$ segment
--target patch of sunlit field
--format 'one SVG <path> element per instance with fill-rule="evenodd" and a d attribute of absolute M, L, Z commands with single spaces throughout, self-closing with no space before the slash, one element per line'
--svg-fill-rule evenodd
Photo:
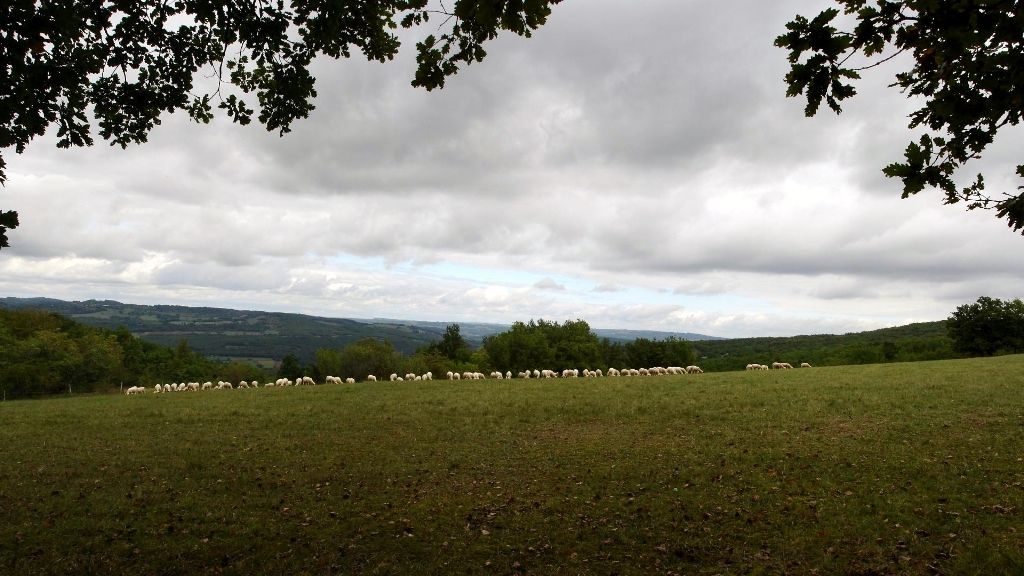
<path fill-rule="evenodd" d="M 0 573 L 19 574 L 1005 574 L 1024 572 L 1024 356 L 989 359 L 635 378 L 379 383 L 135 396 L 89 396 L 0 403 Z"/>

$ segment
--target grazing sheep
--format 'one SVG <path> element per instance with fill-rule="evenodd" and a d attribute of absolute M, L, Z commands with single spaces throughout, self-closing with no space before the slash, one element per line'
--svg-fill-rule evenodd
<path fill-rule="evenodd" d="M 145 388 L 141 386 L 132 386 L 125 390 L 125 395 L 141 394 L 145 392 Z"/>
<path fill-rule="evenodd" d="M 800 364 L 801 369 L 802 368 L 810 368 L 812 367 L 809 363 L 805 362 L 804 362 Z"/>
<path fill-rule="evenodd" d="M 345 382 L 349 384 L 353 384 L 355 383 L 355 379 L 351 377 L 349 377 L 345 379 Z"/>
<path fill-rule="evenodd" d="M 396 373 L 392 373 L 389 378 L 391 382 L 392 381 L 396 381 L 398 379 L 398 375 Z"/>
<path fill-rule="evenodd" d="M 618 369 L 613 368 L 609 368 L 608 371 L 608 376 L 611 377 L 615 377 L 619 376 L 620 373 Z"/>
<path fill-rule="evenodd" d="M 249 385 L 247 381 L 243 380 L 239 383 L 238 387 L 239 389 L 244 388 L 249 388 Z"/>
<path fill-rule="evenodd" d="M 686 372 L 690 374 L 694 374 L 703 373 L 703 371 L 700 367 L 693 365 L 691 365 L 686 367 Z"/>
<path fill-rule="evenodd" d="M 269 381 L 263 385 L 265 386 L 263 387 L 273 387 L 277 385 L 276 381 L 274 382 L 269 382 Z"/>
<path fill-rule="evenodd" d="M 317 384 L 316 383 L 312 378 L 307 376 L 303 376 L 302 379 L 303 383 L 307 385 L 311 385 L 315 386 Z"/>
<path fill-rule="evenodd" d="M 377 380 L 376 376 L 371 374 L 367 377 L 368 382 L 369 381 L 373 381 L 376 382 Z"/>

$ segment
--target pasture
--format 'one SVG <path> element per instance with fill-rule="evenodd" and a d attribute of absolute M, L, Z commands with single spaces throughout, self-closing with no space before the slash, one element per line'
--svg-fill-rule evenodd
<path fill-rule="evenodd" d="M 790 370 L 651 377 L 551 380 L 391 382 L 133 396 L 103 395 L 1 403 L 0 413 L 0 574 L 43 574 L 993 574 L 1024 573 L 1024 356 L 998 358 Z"/>

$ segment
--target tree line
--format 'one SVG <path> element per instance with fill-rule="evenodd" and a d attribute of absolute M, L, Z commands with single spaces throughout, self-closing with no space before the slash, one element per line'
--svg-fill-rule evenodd
<path fill-rule="evenodd" d="M 257 367 L 239 362 L 221 362 L 210 359 L 192 350 L 184 339 L 175 347 L 167 347 L 142 340 L 123 327 L 113 330 L 89 327 L 56 313 L 30 309 L 13 310 L 0 308 L 0 394 L 5 399 L 33 397 L 53 394 L 101 391 L 139 385 L 144 386 L 160 383 L 205 380 L 218 378 L 235 381 L 254 377 L 264 372 Z"/>
<path fill-rule="evenodd" d="M 620 342 L 598 337 L 586 321 L 579 320 L 560 323 L 540 319 L 514 323 L 508 331 L 486 337 L 480 347 L 473 349 L 461 335 L 459 324 L 449 324 L 440 340 L 420 348 L 410 356 L 401 355 L 386 341 L 367 338 L 339 349 L 319 349 L 312 365 L 302 366 L 294 356 L 286 357 L 278 372 L 278 377 L 293 378 L 304 373 L 318 379 L 329 374 L 345 378 L 365 379 L 368 374 L 386 376 L 392 373 L 400 374 L 432 372 L 435 377 L 442 377 L 448 372 L 514 372 L 537 369 L 563 370 L 569 368 L 606 370 L 611 367 L 685 366 L 694 363 L 696 355 L 690 342 L 672 337 L 662 340 L 641 338 L 628 342 Z"/>
<path fill-rule="evenodd" d="M 914 324 L 897 328 L 841 336 L 825 335 L 690 342 L 672 337 L 662 340 L 640 338 L 626 343 L 598 337 L 584 320 L 552 322 L 541 319 L 514 323 L 507 331 L 489 336 L 475 349 L 461 336 L 459 324 L 450 324 L 439 339 L 405 356 L 387 341 L 368 337 L 341 348 L 319 348 L 313 361 L 304 365 L 294 354 L 288 354 L 273 368 L 237 361 L 217 361 L 192 350 L 184 339 L 172 348 L 146 342 L 123 327 L 112 330 L 85 326 L 57 313 L 30 309 L 0 309 L 0 392 L 4 399 L 99 391 L 160 383 L 215 380 L 239 381 L 310 376 L 322 383 L 327 375 L 364 380 L 370 373 L 379 376 L 432 373 L 440 379 L 448 372 L 517 372 L 536 369 L 593 369 L 683 366 L 698 363 L 707 371 L 741 370 L 748 363 L 780 360 L 825 365 L 927 360 L 1024 352 L 1024 303 L 1019 298 L 1007 301 L 982 296 L 977 302 L 959 306 L 945 322 Z"/>

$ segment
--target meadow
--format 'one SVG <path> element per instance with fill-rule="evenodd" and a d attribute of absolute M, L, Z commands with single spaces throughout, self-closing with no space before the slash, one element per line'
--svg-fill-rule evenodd
<path fill-rule="evenodd" d="M 393 382 L 135 396 L 97 395 L 0 402 L 0 574 L 1021 574 L 1024 567 L 1024 355 L 997 358 L 679 376 L 554 380 Z"/>

